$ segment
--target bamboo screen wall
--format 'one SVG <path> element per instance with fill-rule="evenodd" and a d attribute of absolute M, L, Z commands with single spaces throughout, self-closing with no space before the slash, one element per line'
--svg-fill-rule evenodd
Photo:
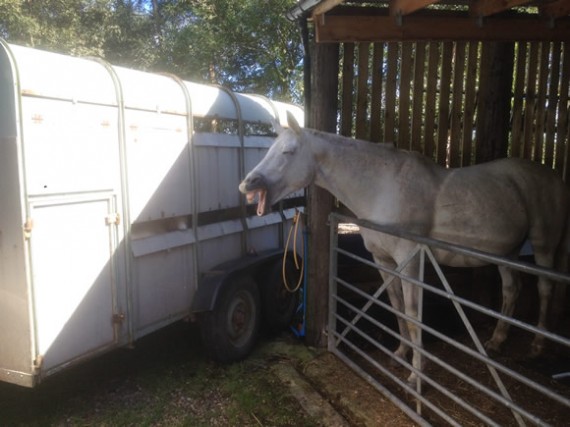
<path fill-rule="evenodd" d="M 463 166 L 475 163 L 477 146 L 477 110 L 481 65 L 481 42 L 390 42 L 386 43 L 346 43 L 341 46 L 340 134 L 373 141 L 392 142 L 401 148 L 419 151 L 434 158 L 438 163 L 451 167 Z M 508 155 L 524 157 L 547 164 L 558 170 L 566 179 L 570 140 L 569 113 L 570 45 L 560 43 L 515 43 Z"/>

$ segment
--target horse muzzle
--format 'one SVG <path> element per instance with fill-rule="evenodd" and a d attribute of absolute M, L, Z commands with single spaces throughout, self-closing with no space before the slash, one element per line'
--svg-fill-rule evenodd
<path fill-rule="evenodd" d="M 240 192 L 246 195 L 247 201 L 249 203 L 254 203 L 257 196 L 258 203 L 257 210 L 257 216 L 262 216 L 265 214 L 267 202 L 267 188 L 265 180 L 262 176 L 258 175 L 249 175 L 240 183 L 239 188 Z"/>

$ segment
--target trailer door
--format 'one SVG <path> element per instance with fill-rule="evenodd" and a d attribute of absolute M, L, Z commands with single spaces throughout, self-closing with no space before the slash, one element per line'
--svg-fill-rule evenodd
<path fill-rule="evenodd" d="M 115 344 L 117 339 L 114 326 L 115 304 L 115 272 L 113 263 L 115 203 L 112 195 L 103 195 L 97 198 L 77 197 L 47 199 L 32 205 L 33 228 L 30 240 L 31 245 L 37 352 L 42 362 L 42 370 L 44 374 L 52 368 Z"/>
<path fill-rule="evenodd" d="M 25 136 L 24 147 L 25 157 L 24 161 L 27 199 L 27 218 L 30 278 L 32 288 L 35 341 L 34 354 L 42 376 L 48 375 L 56 369 L 124 342 L 127 335 L 128 321 L 121 320 L 128 317 L 126 299 L 125 258 L 123 254 L 124 234 L 118 213 L 122 212 L 118 119 L 118 110 L 115 106 L 35 96 L 22 96 L 22 119 Z"/>

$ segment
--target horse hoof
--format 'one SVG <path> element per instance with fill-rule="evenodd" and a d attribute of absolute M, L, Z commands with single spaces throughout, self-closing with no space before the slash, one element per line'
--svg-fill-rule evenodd
<path fill-rule="evenodd" d="M 541 345 L 534 345 L 534 343 L 531 347 L 531 350 L 529 355 L 530 359 L 535 359 L 540 358 L 543 354 L 543 346 Z"/>
<path fill-rule="evenodd" d="M 408 355 L 409 349 L 400 347 L 393 353 L 393 357 L 390 358 L 390 366 L 394 367 L 398 367 L 402 366 L 404 362 L 408 361 Z"/>
<path fill-rule="evenodd" d="M 389 362 L 389 366 L 393 368 L 395 368 L 400 367 L 402 363 L 398 359 L 394 357 L 390 357 Z"/>
<path fill-rule="evenodd" d="M 488 340 L 484 345 L 485 350 L 489 353 L 500 354 L 501 352 L 501 348 L 500 344 L 498 344 L 491 340 Z"/>
<path fill-rule="evenodd" d="M 411 375 L 407 380 L 406 383 L 408 388 L 415 390 L 416 390 L 417 386 L 417 378 L 415 375 Z"/>

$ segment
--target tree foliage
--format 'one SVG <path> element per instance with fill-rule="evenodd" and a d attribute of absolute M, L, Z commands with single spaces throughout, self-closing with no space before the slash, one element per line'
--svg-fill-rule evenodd
<path fill-rule="evenodd" d="M 80 56 L 99 56 L 114 64 L 152 71 L 171 72 L 185 79 L 220 84 L 241 92 L 256 92 L 287 101 L 300 101 L 302 86 L 300 65 L 302 52 L 297 26 L 285 19 L 285 12 L 294 4 L 294 0 L 159 0 L 0 0 L 0 36 L 10 42 Z"/>

